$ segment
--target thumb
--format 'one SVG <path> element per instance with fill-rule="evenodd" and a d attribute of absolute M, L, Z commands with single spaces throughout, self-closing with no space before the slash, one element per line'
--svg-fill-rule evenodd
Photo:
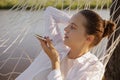
<path fill-rule="evenodd" d="M 50 37 L 46 37 L 46 40 L 50 48 L 54 48 L 54 46 L 52 42 L 49 38 Z"/>

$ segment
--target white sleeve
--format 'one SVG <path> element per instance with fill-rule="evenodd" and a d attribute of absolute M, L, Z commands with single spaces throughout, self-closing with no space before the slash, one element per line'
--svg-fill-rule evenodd
<path fill-rule="evenodd" d="M 61 55 L 63 51 L 64 55 L 65 53 L 69 51 L 70 50 L 67 50 L 63 43 L 62 35 L 61 34 L 60 30 L 58 26 L 58 23 L 64 23 L 62 24 L 67 23 L 68 23 L 68 22 L 70 18 L 70 16 L 64 12 L 55 8 L 51 7 L 47 7 L 44 13 L 45 15 L 44 14 L 45 18 L 45 30 L 47 33 L 45 34 L 51 38 L 54 45 L 58 50 L 60 55 Z M 60 70 L 52 70 L 49 74 L 47 78 L 49 79 L 47 80 L 62 80 L 61 74 Z"/>
<path fill-rule="evenodd" d="M 54 69 L 56 70 L 52 70 L 47 77 L 48 80 L 63 80 L 61 74 L 61 73 L 59 69 Z"/>
<path fill-rule="evenodd" d="M 58 26 L 58 23 L 67 23 L 69 21 L 70 17 L 69 15 L 64 12 L 52 7 L 47 7 L 45 11 L 44 10 L 45 22 L 45 30 L 46 36 L 49 36 L 52 40 L 54 45 L 58 44 L 58 43 L 63 41 L 62 36 L 60 30 Z"/>

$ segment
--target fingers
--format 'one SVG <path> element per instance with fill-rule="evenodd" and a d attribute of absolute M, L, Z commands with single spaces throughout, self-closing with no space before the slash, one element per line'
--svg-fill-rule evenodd
<path fill-rule="evenodd" d="M 49 48 L 53 49 L 54 47 L 51 40 L 50 41 L 49 37 L 46 37 L 46 40 L 48 44 Z"/>
<path fill-rule="evenodd" d="M 47 41 L 44 40 L 38 37 L 35 37 L 40 41 L 42 48 L 46 51 L 48 50 L 46 49 L 50 47 L 47 46 Z"/>
<path fill-rule="evenodd" d="M 43 38 L 46 40 L 44 40 L 36 36 L 36 37 L 40 42 L 43 49 L 44 47 L 44 50 L 50 49 L 54 49 L 54 47 L 52 43 L 52 39 L 51 41 L 48 36 Z"/>
<path fill-rule="evenodd" d="M 37 38 L 40 42 L 42 46 L 45 45 L 47 45 L 47 42 L 37 37 Z"/>
<path fill-rule="evenodd" d="M 52 61 L 58 60 L 58 53 L 54 47 L 54 44 L 53 46 L 51 39 L 50 41 L 49 37 L 43 37 L 45 38 L 45 42 L 43 39 L 39 38 L 37 38 L 40 42 L 43 49 L 48 56 L 51 60 Z"/>

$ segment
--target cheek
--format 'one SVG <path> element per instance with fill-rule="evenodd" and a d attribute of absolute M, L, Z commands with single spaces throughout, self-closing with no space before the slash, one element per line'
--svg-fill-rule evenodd
<path fill-rule="evenodd" d="M 85 41 L 85 35 L 82 33 L 74 32 L 76 33 L 71 33 L 70 38 L 71 41 L 76 42 L 76 43 Z"/>

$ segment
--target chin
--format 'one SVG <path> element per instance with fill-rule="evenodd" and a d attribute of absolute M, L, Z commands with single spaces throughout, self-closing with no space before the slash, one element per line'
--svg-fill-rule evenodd
<path fill-rule="evenodd" d="M 68 41 L 66 40 L 64 40 L 64 44 L 69 47 L 70 47 L 70 45 Z"/>
<path fill-rule="evenodd" d="M 67 43 L 66 39 L 64 39 L 64 44 L 67 45 L 68 41 Z"/>

